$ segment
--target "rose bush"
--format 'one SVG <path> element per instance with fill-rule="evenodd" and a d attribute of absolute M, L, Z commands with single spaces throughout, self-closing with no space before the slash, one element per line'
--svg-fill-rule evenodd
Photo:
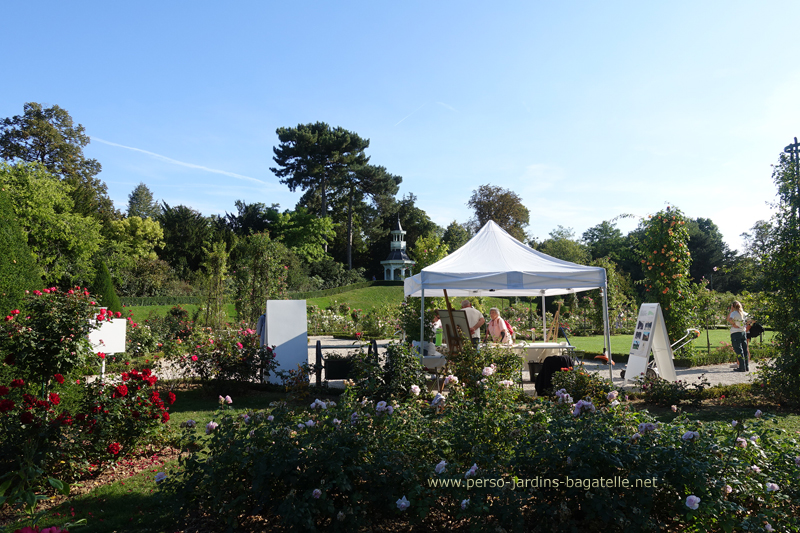
<path fill-rule="evenodd" d="M 645 412 L 637 413 L 609 398 L 595 402 L 559 403 L 555 400 L 515 403 L 512 389 L 489 372 L 477 397 L 456 388 L 447 398 L 415 396 L 401 403 L 361 399 L 349 388 L 336 403 L 317 401 L 307 411 L 273 403 L 269 411 L 236 414 L 227 404 L 214 416 L 214 428 L 204 436 L 201 423 L 186 429 L 185 442 L 191 452 L 160 486 L 175 504 L 178 518 L 185 518 L 201 509 L 235 527 L 249 516 L 278 517 L 285 527 L 294 530 L 352 531 L 379 527 L 385 521 L 401 520 L 411 528 L 425 529 L 432 517 L 476 530 L 519 530 L 640 531 L 668 529 L 761 530 L 767 522 L 792 530 L 800 525 L 796 510 L 800 490 L 796 482 L 800 469 L 800 450 L 795 439 L 785 438 L 766 415 L 736 424 L 702 423 L 681 417 L 662 425 Z"/>

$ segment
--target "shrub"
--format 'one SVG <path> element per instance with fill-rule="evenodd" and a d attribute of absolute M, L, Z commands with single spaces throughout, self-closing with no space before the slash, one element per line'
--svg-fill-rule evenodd
<path fill-rule="evenodd" d="M 709 387 L 709 383 L 704 374 L 697 378 L 697 381 L 689 382 L 682 380 L 671 382 L 659 377 L 647 377 L 643 378 L 640 376 L 636 378 L 637 384 L 641 391 L 646 402 L 662 406 L 669 407 L 673 405 L 679 405 L 683 402 L 689 403 L 696 407 L 700 405 L 703 399 L 704 391 Z"/>
<path fill-rule="evenodd" d="M 553 376 L 553 390 L 565 389 L 568 394 L 575 400 L 588 398 L 596 402 L 604 402 L 608 395 L 614 388 L 612 384 L 598 373 L 592 372 L 587 372 L 582 366 L 578 366 L 571 370 L 556 372 Z"/>
<path fill-rule="evenodd" d="M 95 263 L 96 272 L 94 280 L 91 286 L 91 290 L 96 296 L 101 305 L 105 307 L 112 312 L 122 312 L 122 305 L 112 282 L 111 276 L 105 263 L 102 259 L 98 259 Z"/>
<path fill-rule="evenodd" d="M 681 416 L 669 424 L 657 423 L 648 413 L 635 413 L 620 405 L 597 407 L 587 402 L 576 413 L 573 407 L 541 400 L 525 405 L 513 403 L 513 388 L 502 385 L 491 375 L 478 395 L 468 395 L 459 383 L 445 400 L 414 396 L 401 403 L 361 399 L 349 388 L 336 403 L 317 400 L 307 409 L 290 410 L 286 404 L 274 404 L 269 411 L 235 413 L 224 403 L 209 425 L 188 428 L 183 441 L 191 453 L 182 457 L 180 467 L 160 486 L 175 505 L 178 518 L 188 518 L 199 509 L 234 528 L 249 516 L 277 519 L 289 530 L 318 531 L 378 530 L 387 521 L 401 521 L 410 530 L 428 528 L 432 517 L 476 531 L 507 530 L 643 531 L 697 529 L 730 530 L 760 530 L 767 521 L 791 529 L 800 526 L 795 507 L 800 492 L 796 486 L 798 444 L 773 428 L 767 416 L 732 424 L 692 422 Z"/>
<path fill-rule="evenodd" d="M 387 348 L 385 363 L 381 365 L 378 358 L 373 354 L 367 355 L 364 351 L 351 353 L 354 362 L 353 379 L 355 393 L 360 397 L 364 397 L 373 401 L 388 400 L 401 400 L 413 397 L 412 386 L 425 386 L 425 376 L 419 356 L 408 344 L 392 343 Z"/>
<path fill-rule="evenodd" d="M 0 255 L 3 259 L 0 263 L 0 312 L 4 316 L 15 308 L 18 302 L 22 300 L 26 290 L 35 290 L 41 283 L 41 271 L 36 263 L 36 259 L 27 242 L 27 237 L 15 215 L 7 195 L 4 191 L 0 189 Z"/>

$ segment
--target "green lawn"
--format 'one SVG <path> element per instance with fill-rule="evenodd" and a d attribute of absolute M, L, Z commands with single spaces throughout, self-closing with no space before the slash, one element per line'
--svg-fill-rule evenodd
<path fill-rule="evenodd" d="M 123 316 L 128 316 L 128 310 L 133 310 L 133 317 L 134 321 L 139 322 L 147 319 L 151 312 L 152 312 L 154 316 L 166 316 L 167 312 L 176 305 L 162 305 L 160 306 L 138 306 L 126 307 Z M 200 306 L 193 304 L 182 304 L 181 307 L 188 311 L 190 318 L 195 313 Z M 236 319 L 236 313 L 234 304 L 226 304 L 226 312 L 232 321 Z"/>
<path fill-rule="evenodd" d="M 603 335 L 585 337 L 575 336 L 570 336 L 569 340 L 578 350 L 582 350 L 591 353 L 599 354 L 603 352 L 604 342 Z M 631 346 L 633 339 L 633 335 L 615 335 L 611 337 L 611 344 L 612 354 L 616 354 L 627 355 L 630 351 Z M 713 350 L 722 346 L 721 342 L 730 343 L 730 335 L 728 329 L 713 329 L 708 331 L 711 349 Z M 706 335 L 706 330 L 701 330 L 700 337 L 693 343 L 696 348 L 705 350 L 707 346 Z M 764 342 L 766 342 L 774 336 L 774 332 L 768 331 L 764 333 Z"/>

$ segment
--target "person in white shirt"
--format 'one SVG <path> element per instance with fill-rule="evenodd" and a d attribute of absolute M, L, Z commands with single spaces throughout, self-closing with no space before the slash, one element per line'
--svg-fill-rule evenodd
<path fill-rule="evenodd" d="M 471 306 L 471 301 L 464 299 L 461 304 L 462 310 L 466 311 L 467 321 L 470 329 L 469 333 L 473 345 L 477 346 L 480 339 L 480 328 L 485 323 L 485 319 L 481 312 Z"/>
<path fill-rule="evenodd" d="M 738 301 L 734 301 L 729 309 L 729 313 L 727 320 L 730 326 L 731 343 L 734 350 L 738 357 L 739 367 L 733 370 L 737 372 L 749 372 L 749 355 L 746 334 L 746 319 L 747 315 L 742 308 L 742 304 Z"/>

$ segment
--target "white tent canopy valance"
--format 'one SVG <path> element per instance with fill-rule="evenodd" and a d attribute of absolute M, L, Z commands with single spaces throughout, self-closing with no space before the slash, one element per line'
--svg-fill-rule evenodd
<path fill-rule="evenodd" d="M 610 346 L 607 297 L 607 281 L 605 268 L 581 265 L 558 259 L 537 251 L 515 239 L 491 219 L 465 245 L 443 259 L 422 269 L 419 274 L 404 280 L 404 296 L 422 297 L 421 305 L 424 310 L 424 297 L 442 297 L 447 290 L 448 296 L 467 297 L 472 296 L 495 297 L 522 296 L 553 296 L 603 288 L 603 306 L 606 346 Z M 421 323 L 421 331 L 425 325 Z"/>
<path fill-rule="evenodd" d="M 558 259 L 532 249 L 514 238 L 493 221 L 489 221 L 474 237 L 458 250 L 439 261 L 425 268 L 418 274 L 405 280 L 404 289 L 405 296 L 420 297 L 424 288 L 425 296 L 443 296 L 443 290 L 447 290 L 449 296 L 488 296 L 495 297 L 518 296 L 552 296 L 603 288 L 607 285 L 605 268 L 580 265 Z"/>

